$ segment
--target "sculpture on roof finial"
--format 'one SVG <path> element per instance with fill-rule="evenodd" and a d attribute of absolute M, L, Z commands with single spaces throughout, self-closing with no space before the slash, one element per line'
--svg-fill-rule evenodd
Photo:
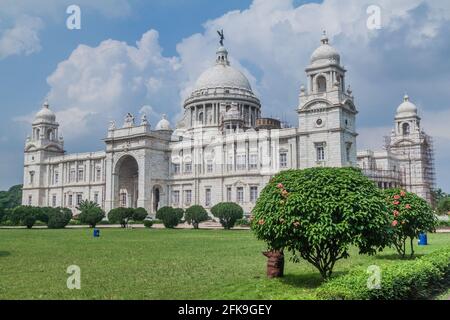
<path fill-rule="evenodd" d="M 224 38 L 224 33 L 223 28 L 221 31 L 217 31 L 218 34 L 220 38 L 220 41 L 219 42 L 222 47 L 224 44 L 224 42 L 223 44 L 225 37 Z"/>

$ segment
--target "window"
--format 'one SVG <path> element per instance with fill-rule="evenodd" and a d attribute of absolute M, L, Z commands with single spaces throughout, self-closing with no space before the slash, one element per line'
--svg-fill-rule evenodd
<path fill-rule="evenodd" d="M 100 193 L 96 192 L 94 194 L 94 202 L 98 204 L 99 202 L 99 194 Z"/>
<path fill-rule="evenodd" d="M 174 192 L 173 190 L 172 197 L 172 203 L 175 205 L 179 205 L 180 201 L 180 191 L 176 190 Z"/>
<path fill-rule="evenodd" d="M 237 155 L 236 161 L 237 165 L 237 170 L 245 170 L 246 168 L 246 155 Z"/>
<path fill-rule="evenodd" d="M 209 188 L 208 187 L 205 191 L 205 206 L 208 207 L 211 205 L 211 189 Z"/>
<path fill-rule="evenodd" d="M 244 201 L 244 191 L 243 187 L 237 187 L 236 200 L 237 202 L 242 204 Z"/>
<path fill-rule="evenodd" d="M 201 124 L 203 124 L 203 112 L 200 112 L 198 116 L 198 122 Z"/>
<path fill-rule="evenodd" d="M 173 171 L 175 174 L 179 174 L 180 172 L 180 164 L 174 163 L 173 164 Z"/>
<path fill-rule="evenodd" d="M 124 192 L 123 191 L 120 195 L 120 207 L 126 207 L 127 203 L 127 194 Z"/>
<path fill-rule="evenodd" d="M 80 182 L 84 180 L 84 171 L 83 169 L 79 169 L 78 172 L 78 181 L 80 181 Z"/>
<path fill-rule="evenodd" d="M 34 178 L 35 172 L 33 171 L 32 170 L 29 174 L 29 180 L 31 185 L 35 184 L 34 183 Z"/>
<path fill-rule="evenodd" d="M 52 207 L 56 207 L 56 203 L 57 199 L 56 195 L 53 195 L 52 198 Z"/>
<path fill-rule="evenodd" d="M 28 198 L 28 205 L 31 206 L 32 204 L 32 195 L 29 195 Z"/>
<path fill-rule="evenodd" d="M 410 133 L 410 125 L 408 123 L 404 123 L 402 126 L 402 131 L 403 135 L 409 135 Z"/>
<path fill-rule="evenodd" d="M 232 200 L 232 189 L 231 187 L 227 187 L 226 193 L 227 192 L 226 196 L 227 202 L 231 202 Z"/>
<path fill-rule="evenodd" d="M 234 164 L 233 157 L 231 156 L 228 157 L 227 169 L 228 171 L 232 171 L 233 169 L 233 162 Z"/>
<path fill-rule="evenodd" d="M 83 198 L 82 194 L 77 194 L 77 203 L 76 203 L 78 207 L 80 205 L 83 200 Z"/>
<path fill-rule="evenodd" d="M 352 143 L 346 143 L 346 158 L 347 162 L 350 162 L 351 160 L 351 149 Z"/>
<path fill-rule="evenodd" d="M 315 145 L 316 149 L 316 159 L 318 162 L 325 161 L 325 144 L 323 143 L 318 143 Z"/>
<path fill-rule="evenodd" d="M 75 181 L 75 177 L 76 173 L 75 170 L 71 170 L 70 173 L 69 178 L 69 182 L 73 182 Z"/>
<path fill-rule="evenodd" d="M 207 171 L 208 173 L 212 173 L 213 171 L 213 164 L 212 160 L 208 160 L 207 163 Z"/>
<path fill-rule="evenodd" d="M 185 190 L 185 203 L 186 205 L 190 205 L 192 201 L 192 191 L 190 190 Z"/>
<path fill-rule="evenodd" d="M 69 207 L 73 206 L 73 195 L 69 195 L 68 202 Z"/>
<path fill-rule="evenodd" d="M 256 186 L 251 186 L 250 189 L 250 201 L 251 203 L 255 203 L 258 197 L 258 187 Z"/>
<path fill-rule="evenodd" d="M 251 154 L 249 158 L 249 169 L 257 169 L 258 167 L 257 162 L 258 164 L 258 155 L 256 154 Z"/>
<path fill-rule="evenodd" d="M 59 174 L 57 170 L 55 173 L 55 179 L 54 180 L 55 184 L 58 184 L 59 182 Z"/>
<path fill-rule="evenodd" d="M 96 181 L 101 181 L 101 170 L 102 169 L 98 168 L 96 170 Z"/>
<path fill-rule="evenodd" d="M 324 76 L 319 76 L 317 79 L 317 92 L 321 93 L 326 92 L 327 88 L 326 87 L 326 80 Z"/>
<path fill-rule="evenodd" d="M 185 173 L 192 173 L 192 163 L 190 162 L 186 163 L 185 164 Z"/>
<path fill-rule="evenodd" d="M 281 154 L 280 152 L 280 167 L 283 168 L 287 168 L 287 154 L 286 152 L 282 152 Z"/>

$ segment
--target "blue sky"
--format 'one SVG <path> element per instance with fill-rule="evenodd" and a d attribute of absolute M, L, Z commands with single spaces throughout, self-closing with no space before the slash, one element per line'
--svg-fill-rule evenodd
<path fill-rule="evenodd" d="M 30 130 L 29 121 L 47 97 L 60 120 L 68 152 L 102 150 L 102 142 L 109 119 L 120 121 L 126 112 L 148 111 L 153 125 L 164 112 L 175 123 L 181 111 L 180 103 L 202 70 L 212 63 L 217 42 L 216 29 L 225 28 L 227 46 L 234 64 L 245 72 L 262 101 L 264 114 L 294 120 L 299 88 L 305 80 L 304 71 L 313 50 L 318 46 L 321 30 L 326 29 L 333 45 L 337 48 L 348 71 L 347 81 L 352 87 L 360 113 L 357 120 L 359 148 L 381 148 L 384 135 L 389 135 L 395 111 L 406 91 L 419 107 L 425 130 L 435 138 L 438 185 L 450 193 L 450 174 L 447 169 L 450 158 L 450 125 L 450 58 L 450 2 L 442 0 L 401 0 L 395 1 L 331 0 L 315 3 L 293 0 L 233 0 L 221 1 L 199 0 L 105 0 L 89 1 L 39 0 L 0 0 L 0 106 L 2 113 L 0 120 L 0 189 L 5 189 L 14 184 L 21 183 L 24 139 Z M 82 9 L 82 30 L 66 29 L 66 7 L 77 3 Z M 368 6 L 375 4 L 380 8 L 382 29 L 370 31 L 366 26 Z"/>

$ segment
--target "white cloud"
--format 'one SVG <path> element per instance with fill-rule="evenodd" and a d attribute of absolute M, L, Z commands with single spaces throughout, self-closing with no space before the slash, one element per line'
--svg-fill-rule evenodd
<path fill-rule="evenodd" d="M 41 51 L 41 46 L 38 33 L 43 27 L 42 19 L 38 18 L 26 16 L 23 16 L 18 19 L 13 27 L 4 31 L 4 32 L 0 34 L 0 60 L 13 55 L 29 55 L 33 53 Z"/>

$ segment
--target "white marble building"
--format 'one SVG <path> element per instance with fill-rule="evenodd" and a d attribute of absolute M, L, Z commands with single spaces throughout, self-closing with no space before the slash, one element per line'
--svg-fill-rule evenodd
<path fill-rule="evenodd" d="M 394 166 L 391 171 L 402 173 L 406 159 L 396 150 L 402 150 L 406 142 L 418 149 L 423 147 L 424 136 L 418 129 L 420 120 L 412 110 L 398 113 L 396 129 L 392 136 L 392 148 L 382 156 L 372 152 L 360 153 L 357 158 L 355 119 L 357 112 L 351 90 L 345 88 L 345 70 L 340 63 L 340 54 L 330 45 L 325 33 L 320 45 L 314 52 L 306 69 L 307 86 L 300 89 L 298 112 L 298 128 L 282 128 L 278 120 L 262 117 L 262 106 L 245 76 L 230 65 L 227 50 L 221 45 L 217 50 L 215 64 L 200 76 L 193 91 L 184 103 L 184 117 L 173 130 L 165 116 L 153 130 L 144 115 L 137 124 L 132 114 L 128 114 L 122 126 L 111 123 L 105 141 L 106 147 L 104 151 L 82 154 L 67 154 L 64 150 L 64 141 L 58 134 L 58 126 L 55 115 L 46 103 L 37 114 L 32 126 L 32 136 L 27 138 L 25 150 L 23 204 L 37 206 L 61 206 L 70 208 L 74 211 L 81 200 L 88 199 L 99 203 L 106 211 L 119 206 L 144 207 L 153 215 L 158 208 L 167 205 L 186 208 L 195 203 L 208 208 L 219 202 L 226 201 L 238 202 L 248 214 L 253 207 L 259 193 L 272 176 L 281 170 L 322 166 L 338 167 L 359 165 L 367 171 L 382 173 Z M 427 186 L 415 175 L 410 181 L 412 190 L 425 194 Z M 407 186 L 404 180 L 394 181 Z M 403 123 L 409 123 L 408 131 Z"/>

